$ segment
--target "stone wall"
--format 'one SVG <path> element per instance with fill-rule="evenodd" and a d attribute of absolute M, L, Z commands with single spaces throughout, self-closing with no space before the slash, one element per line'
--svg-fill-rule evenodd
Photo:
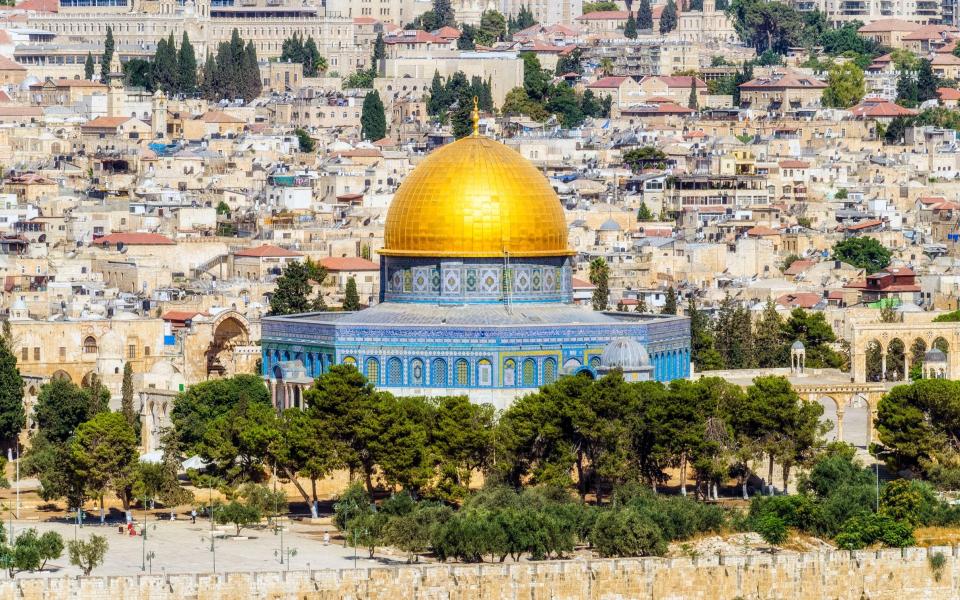
<path fill-rule="evenodd" d="M 521 600 L 732 599 L 873 600 L 912 598 L 932 600 L 960 598 L 960 546 L 867 552 L 835 552 L 794 555 L 713 557 L 694 559 L 644 559 L 552 561 L 543 563 L 405 566 L 364 569 L 194 575 L 49 578 L 0 580 L 0 600 L 47 600 L 56 598 L 111 600 L 245 600 L 250 598 L 316 600 L 362 599 L 387 600 L 471 600 L 476 599 Z M 947 557 L 938 582 L 928 557 L 940 551 Z"/>

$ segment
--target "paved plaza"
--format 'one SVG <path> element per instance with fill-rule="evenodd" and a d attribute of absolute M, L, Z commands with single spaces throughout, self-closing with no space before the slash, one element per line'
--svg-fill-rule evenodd
<path fill-rule="evenodd" d="M 118 522 L 103 526 L 89 523 L 81 527 L 62 521 L 13 521 L 15 533 L 31 527 L 41 532 L 51 530 L 59 532 L 66 542 L 75 538 L 85 539 L 94 534 L 105 536 L 110 544 L 103 566 L 94 571 L 93 575 L 127 575 L 141 573 L 145 550 L 148 556 L 152 553 L 152 561 L 147 561 L 147 572 L 160 573 L 210 573 L 214 568 L 214 553 L 217 572 L 238 571 L 276 571 L 288 568 L 287 558 L 280 564 L 281 537 L 265 526 L 241 530 L 241 536 L 247 539 L 233 539 L 234 526 L 218 526 L 215 553 L 211 552 L 210 521 L 198 517 L 196 525 L 178 515 L 178 521 L 156 520 L 151 516 L 145 545 L 143 537 L 118 533 Z M 292 521 L 287 524 L 283 536 L 284 550 L 295 549 L 297 554 L 290 556 L 289 568 L 294 570 L 351 568 L 354 564 L 354 550 L 350 547 L 344 548 L 331 525 Z M 50 562 L 43 573 L 23 574 L 19 577 L 79 575 L 81 570 L 69 564 L 68 554 L 66 550 L 61 558 Z M 375 560 L 367 559 L 365 549 L 359 549 L 357 563 L 358 567 L 382 565 L 391 561 L 379 557 Z M 333 538 L 328 545 L 324 543 L 324 534 L 328 530 Z M 9 535 L 10 521 L 5 521 L 4 526 Z M 138 520 L 144 517 L 139 511 Z"/>

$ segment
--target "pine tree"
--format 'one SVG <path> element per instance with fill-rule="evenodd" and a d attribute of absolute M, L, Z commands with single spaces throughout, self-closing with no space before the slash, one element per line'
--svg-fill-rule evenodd
<path fill-rule="evenodd" d="M 172 32 L 167 40 L 161 39 L 158 43 L 153 62 L 153 80 L 156 87 L 168 94 L 174 93 L 177 88 L 178 73 L 177 62 L 177 54 Z"/>
<path fill-rule="evenodd" d="M 435 27 L 439 29 L 445 26 L 456 27 L 456 23 L 455 14 L 450 0 L 433 0 L 433 12 L 436 20 Z"/>
<path fill-rule="evenodd" d="M 94 75 L 95 69 L 94 59 L 89 51 L 84 65 L 84 79 L 88 80 L 92 80 Z"/>
<path fill-rule="evenodd" d="M 427 101 L 427 111 L 430 116 L 438 116 L 448 107 L 449 103 L 446 92 L 446 89 L 440 76 L 439 71 L 435 71 L 431 84 L 430 94 Z"/>
<path fill-rule="evenodd" d="M 773 368 L 785 365 L 788 359 L 787 352 L 788 343 L 792 343 L 793 340 L 786 340 L 783 332 L 784 322 L 777 310 L 774 301 L 768 300 L 754 330 L 754 346 L 756 358 L 756 366 L 762 368 Z"/>
<path fill-rule="evenodd" d="M 104 43 L 104 51 L 101 64 L 101 81 L 105 84 L 108 80 L 110 71 L 110 67 L 115 49 L 115 43 L 111 25 L 108 26 Z"/>
<path fill-rule="evenodd" d="M 635 308 L 635 312 L 640 313 L 648 313 L 648 308 L 646 302 L 645 297 L 642 293 L 638 293 L 638 303 Z"/>
<path fill-rule="evenodd" d="M 642 201 L 638 211 L 637 220 L 640 222 L 646 222 L 653 221 L 654 217 L 652 213 L 648 208 L 645 203 L 645 201 Z"/>
<path fill-rule="evenodd" d="M 691 358 L 697 371 L 715 370 L 723 367 L 722 359 L 714 346 L 714 336 L 709 317 L 702 311 L 697 308 L 696 299 L 691 295 L 688 303 L 687 316 L 690 320 L 691 350 Z"/>
<path fill-rule="evenodd" d="M 690 92 L 688 100 L 688 108 L 694 110 L 698 110 L 699 108 L 696 84 L 697 80 L 696 76 L 691 76 L 691 83 Z"/>
<path fill-rule="evenodd" d="M 652 9 L 650 4 L 650 0 L 641 0 L 639 6 L 637 13 L 637 27 L 642 30 L 653 30 L 653 22 Z"/>
<path fill-rule="evenodd" d="M 5 336 L 0 339 L 0 441 L 8 447 L 13 444 L 26 423 L 26 417 L 23 405 L 23 395 L 24 383 L 18 370 L 16 358 L 11 349 L 9 336 Z"/>
<path fill-rule="evenodd" d="M 662 314 L 676 315 L 678 306 L 677 303 L 677 295 L 675 290 L 672 286 L 668 288 L 666 295 L 665 303 L 661 311 Z"/>
<path fill-rule="evenodd" d="M 724 368 L 731 369 L 751 368 L 754 364 L 753 339 L 753 329 L 751 323 L 751 316 L 748 309 L 727 294 L 721 303 L 718 311 L 716 327 L 715 347 L 723 359 Z"/>
<path fill-rule="evenodd" d="M 132 364 L 129 360 L 124 366 L 121 390 L 121 410 L 128 424 L 135 429 L 137 428 L 137 417 L 134 411 L 133 369 Z"/>
<path fill-rule="evenodd" d="M 197 89 L 197 72 L 198 66 L 195 51 L 186 31 L 184 31 L 182 37 L 177 59 L 177 68 L 178 70 L 177 83 L 178 92 L 189 95 L 196 93 Z"/>
<path fill-rule="evenodd" d="M 602 311 L 607 310 L 609 299 L 609 267 L 606 262 L 602 257 L 594 258 L 590 263 L 589 280 L 595 287 L 592 298 L 593 309 L 597 311 Z"/>
<path fill-rule="evenodd" d="M 375 89 L 367 93 L 362 106 L 361 121 L 361 137 L 366 140 L 375 141 L 382 139 L 386 136 L 386 119 L 384 106 L 378 92 Z"/>
<path fill-rule="evenodd" d="M 661 34 L 666 34 L 676 29 L 678 16 L 677 13 L 677 8 L 674 0 L 668 0 L 661 14 L 660 25 L 659 29 Z"/>
<path fill-rule="evenodd" d="M 634 17 L 634 15 L 631 11 L 628 15 L 624 29 L 624 37 L 629 39 L 633 39 L 637 38 L 638 34 L 637 28 L 637 22 Z"/>
<path fill-rule="evenodd" d="M 345 295 L 343 305 L 343 311 L 356 311 L 360 309 L 359 295 L 354 277 L 350 277 L 347 281 L 345 289 Z"/>

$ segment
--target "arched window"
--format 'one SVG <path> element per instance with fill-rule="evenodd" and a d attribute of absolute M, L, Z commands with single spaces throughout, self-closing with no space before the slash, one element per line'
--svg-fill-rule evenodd
<path fill-rule="evenodd" d="M 413 385 L 422 385 L 424 381 L 423 361 L 419 359 L 414 359 L 411 363 L 411 367 L 410 380 Z"/>
<path fill-rule="evenodd" d="M 482 359 L 478 362 L 477 371 L 477 381 L 479 386 L 486 387 L 492 385 L 492 365 L 490 361 L 486 359 Z"/>
<path fill-rule="evenodd" d="M 549 358 L 544 361 L 543 368 L 543 383 L 548 384 L 554 382 L 557 376 L 557 365 L 556 360 L 552 358 Z"/>
<path fill-rule="evenodd" d="M 379 384 L 379 364 L 376 358 L 368 358 L 366 362 L 366 377 L 369 382 L 375 384 Z"/>
<path fill-rule="evenodd" d="M 596 356 L 595 356 L 590 359 L 589 363 L 590 365 L 593 369 L 597 369 L 600 365 L 600 357 Z"/>
<path fill-rule="evenodd" d="M 522 374 L 523 380 L 523 385 L 528 387 L 536 385 L 536 363 L 532 358 L 528 358 L 523 363 L 523 370 Z"/>
<path fill-rule="evenodd" d="M 431 372 L 433 386 L 438 387 L 446 387 L 448 384 L 447 364 L 445 360 L 441 359 L 435 359 L 433 362 Z"/>
<path fill-rule="evenodd" d="M 351 356 L 347 356 L 342 359 L 342 364 L 351 366 L 356 367 L 357 362 L 355 358 Z"/>
<path fill-rule="evenodd" d="M 391 386 L 400 386 L 403 382 L 403 371 L 401 359 L 394 357 L 389 360 L 387 366 L 387 384 Z"/>
<path fill-rule="evenodd" d="M 503 387 L 512 387 L 516 385 L 516 362 L 512 359 L 508 359 L 504 361 L 503 378 Z"/>
<path fill-rule="evenodd" d="M 84 339 L 83 346 L 83 353 L 95 353 L 98 351 L 96 339 L 92 336 L 88 336 Z"/>
<path fill-rule="evenodd" d="M 464 387 L 469 385 L 469 366 L 467 360 L 463 359 L 458 359 L 455 366 L 455 385 L 459 387 Z"/>

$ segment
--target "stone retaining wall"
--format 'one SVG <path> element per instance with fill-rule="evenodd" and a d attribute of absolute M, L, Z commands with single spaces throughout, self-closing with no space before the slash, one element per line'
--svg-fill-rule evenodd
<path fill-rule="evenodd" d="M 960 599 L 960 546 L 865 552 L 836 552 L 762 556 L 737 556 L 698 558 L 547 561 L 542 563 L 402 566 L 351 570 L 333 570 L 195 575 L 41 578 L 0 581 L 0 600 L 48 600 L 59 598 L 82 600 L 245 600 L 254 598 L 312 600 L 369 599 L 382 600 L 561 600 L 692 599 L 715 600 L 754 599 L 839 600 Z M 942 551 L 947 560 L 937 581 L 928 557 Z"/>

